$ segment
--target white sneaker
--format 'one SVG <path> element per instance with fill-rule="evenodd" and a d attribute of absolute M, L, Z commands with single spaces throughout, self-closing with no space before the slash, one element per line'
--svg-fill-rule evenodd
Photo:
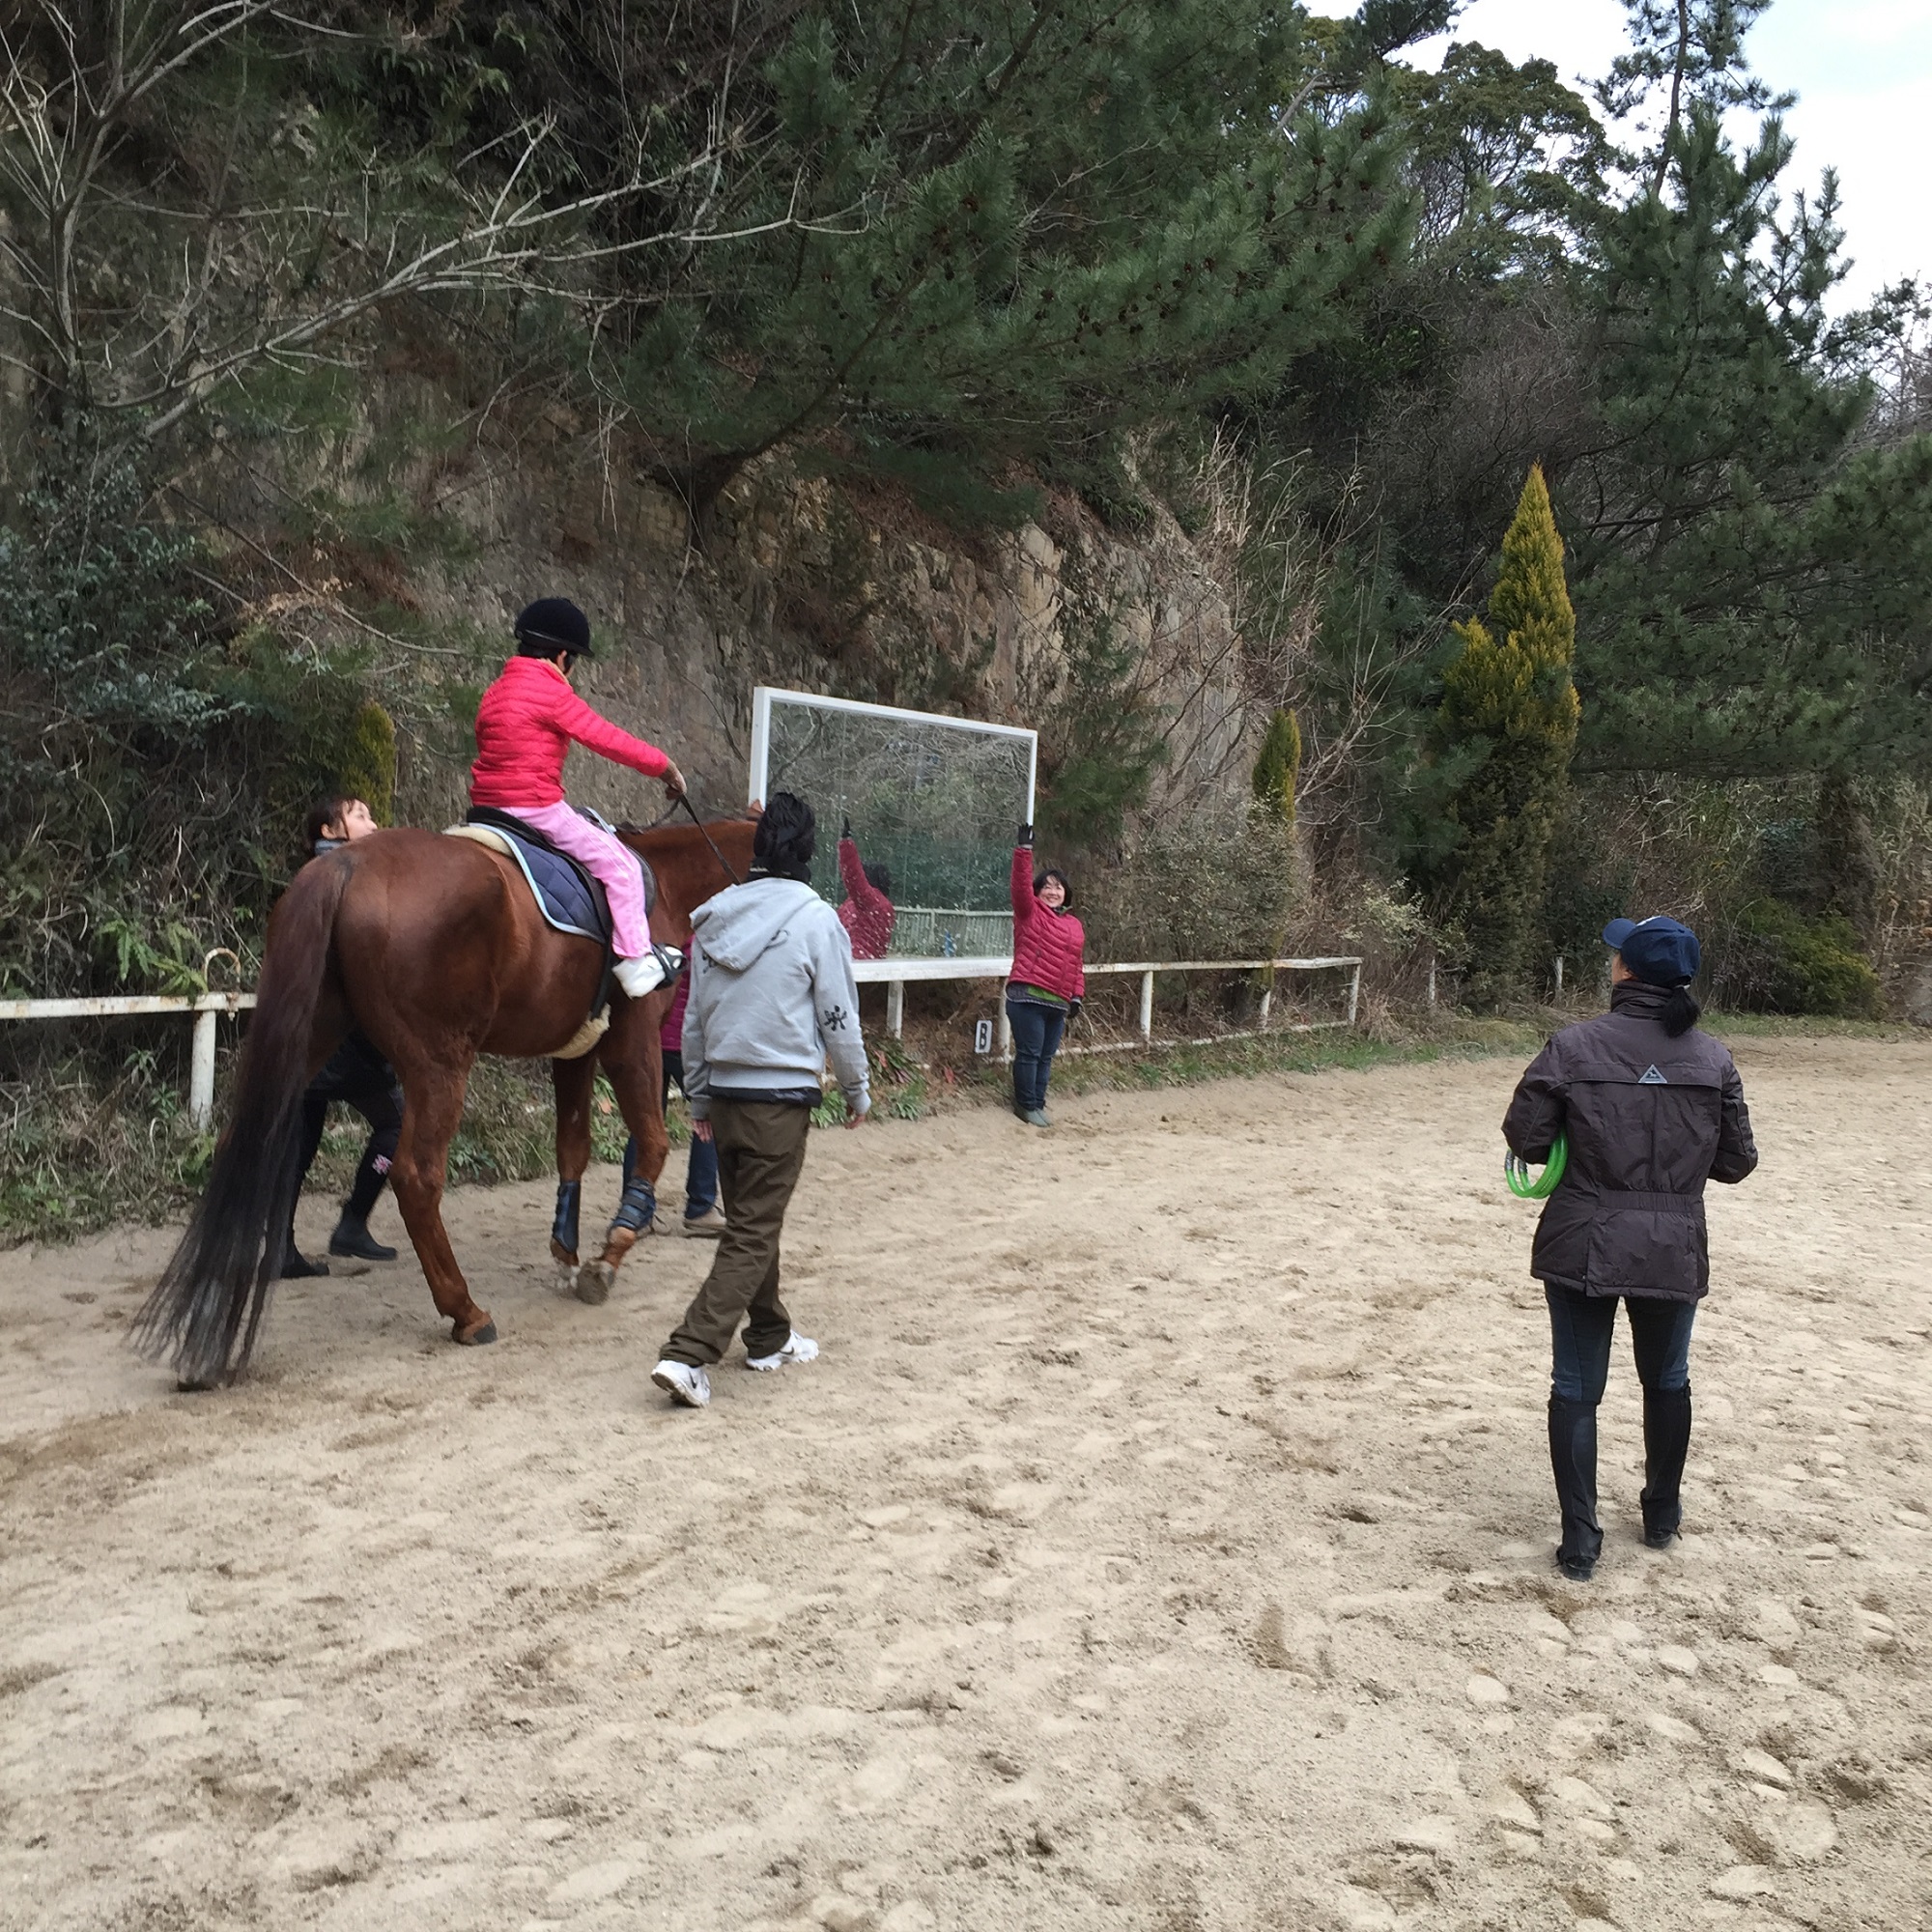
<path fill-rule="evenodd" d="M 708 1406 L 711 1397 L 708 1376 L 703 1368 L 666 1359 L 658 1361 L 651 1378 L 653 1383 L 668 1393 L 677 1405 L 695 1407 Z"/>
<path fill-rule="evenodd" d="M 678 967 L 674 964 L 668 966 L 657 951 L 634 958 L 618 959 L 613 969 L 613 978 L 618 986 L 632 999 L 641 999 L 662 985 Z"/>
<path fill-rule="evenodd" d="M 806 1363 L 816 1359 L 819 1353 L 818 1344 L 794 1330 L 781 1350 L 773 1354 L 757 1357 L 746 1356 L 746 1369 L 758 1372 L 775 1372 L 788 1365 Z"/>

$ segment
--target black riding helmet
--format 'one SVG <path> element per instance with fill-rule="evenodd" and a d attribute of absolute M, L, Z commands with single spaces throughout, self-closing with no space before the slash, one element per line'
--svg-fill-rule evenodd
<path fill-rule="evenodd" d="M 530 602 L 520 613 L 513 628 L 521 655 L 553 659 L 560 649 L 578 657 L 594 658 L 590 640 L 590 629 L 587 617 L 574 602 L 566 598 L 549 597 Z"/>

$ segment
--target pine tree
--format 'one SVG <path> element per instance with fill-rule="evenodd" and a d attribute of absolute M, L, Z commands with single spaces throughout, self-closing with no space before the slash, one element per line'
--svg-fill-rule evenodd
<path fill-rule="evenodd" d="M 1472 1003 L 1489 1007 L 1518 988 L 1527 968 L 1548 872 L 1551 844 L 1564 810 L 1580 709 L 1572 675 L 1576 624 L 1564 579 L 1563 551 L 1541 469 L 1531 469 L 1504 543 L 1499 575 L 1484 619 L 1474 616 L 1453 628 L 1463 647 L 1444 673 L 1444 695 L 1436 725 L 1438 753 L 1474 758 L 1449 801 L 1446 814 L 1459 837 L 1440 881 L 1443 910 L 1463 932 L 1470 962 L 1463 985 Z"/>

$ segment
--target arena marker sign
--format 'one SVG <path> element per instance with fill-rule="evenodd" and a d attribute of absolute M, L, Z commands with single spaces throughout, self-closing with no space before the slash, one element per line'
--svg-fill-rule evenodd
<path fill-rule="evenodd" d="M 1555 1139 L 1541 1174 L 1532 1178 L 1529 1164 L 1513 1152 L 1505 1155 L 1505 1179 L 1511 1193 L 1519 1198 L 1540 1200 L 1547 1198 L 1561 1180 L 1567 1162 L 1567 1135 L 1559 1134 Z"/>

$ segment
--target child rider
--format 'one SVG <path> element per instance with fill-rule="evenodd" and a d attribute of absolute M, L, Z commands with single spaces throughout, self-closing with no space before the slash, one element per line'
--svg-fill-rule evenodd
<path fill-rule="evenodd" d="M 592 656 L 587 617 L 570 599 L 543 598 L 526 607 L 515 623 L 518 650 L 481 698 L 475 727 L 478 754 L 469 778 L 471 803 L 513 813 L 586 867 L 606 887 L 611 918 L 615 981 L 630 998 L 642 998 L 662 983 L 667 967 L 651 946 L 639 861 L 613 834 L 565 802 L 561 776 L 571 742 L 661 781 L 672 801 L 685 791 L 683 776 L 665 753 L 611 724 L 573 692 L 568 678 L 577 659 Z"/>

